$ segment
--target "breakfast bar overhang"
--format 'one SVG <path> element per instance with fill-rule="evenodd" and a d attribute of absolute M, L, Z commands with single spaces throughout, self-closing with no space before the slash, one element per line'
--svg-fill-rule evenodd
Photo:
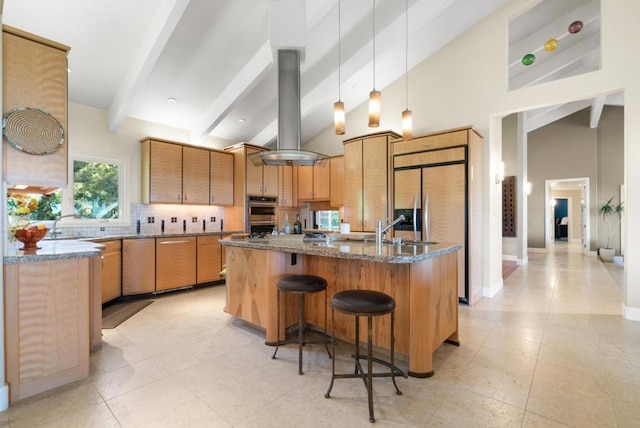
<path fill-rule="evenodd" d="M 337 292 L 352 289 L 364 289 L 382 291 L 396 300 L 395 351 L 408 357 L 409 375 L 416 377 L 429 377 L 433 375 L 433 352 L 445 342 L 458 344 L 457 251 L 462 247 L 451 243 L 404 243 L 400 244 L 359 241 L 325 240 L 318 242 L 305 242 L 302 235 L 294 235 L 240 240 L 228 239 L 219 241 L 226 247 L 227 274 L 226 312 L 265 330 L 267 344 L 275 344 L 278 339 L 284 340 L 286 328 L 296 323 L 297 303 L 294 299 L 281 299 L 281 331 L 277 332 L 277 281 L 284 276 L 296 274 L 318 275 L 328 281 L 328 300 Z M 325 326 L 325 299 L 320 292 L 306 297 L 305 321 L 314 326 Z M 374 346 L 389 350 L 391 342 L 388 317 L 379 317 L 375 321 Z M 353 321 L 336 312 L 336 337 L 352 343 L 355 337 Z M 331 319 L 328 323 L 331 330 Z"/>

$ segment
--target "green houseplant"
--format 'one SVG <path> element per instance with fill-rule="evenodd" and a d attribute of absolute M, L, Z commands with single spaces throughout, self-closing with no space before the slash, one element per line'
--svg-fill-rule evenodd
<path fill-rule="evenodd" d="M 615 249 L 611 248 L 611 240 L 614 232 L 619 226 L 621 222 L 621 215 L 623 211 L 623 202 L 615 203 L 613 196 L 599 207 L 599 212 L 603 219 L 608 224 L 608 233 L 607 244 L 605 248 L 600 248 L 599 253 L 602 261 L 613 261 L 613 257 L 615 254 Z"/>

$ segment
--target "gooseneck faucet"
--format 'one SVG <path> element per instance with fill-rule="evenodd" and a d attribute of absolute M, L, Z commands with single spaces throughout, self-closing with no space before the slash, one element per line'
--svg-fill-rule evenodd
<path fill-rule="evenodd" d="M 78 219 L 82 217 L 79 214 L 75 213 L 73 214 L 69 214 L 60 216 L 55 219 L 53 224 L 51 233 L 53 238 L 53 239 L 57 239 L 57 222 L 63 218 L 69 217 L 73 217 Z"/>
<path fill-rule="evenodd" d="M 376 242 L 378 245 L 382 244 L 383 239 L 386 232 L 388 230 L 394 226 L 398 223 L 406 220 L 405 215 L 401 215 L 396 219 L 384 227 L 382 225 L 383 221 L 387 221 L 389 219 L 381 220 L 376 222 Z"/>

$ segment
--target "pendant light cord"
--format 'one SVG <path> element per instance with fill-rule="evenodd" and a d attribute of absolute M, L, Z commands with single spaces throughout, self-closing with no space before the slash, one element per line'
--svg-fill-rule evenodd
<path fill-rule="evenodd" d="M 339 95 L 338 99 L 340 102 L 341 98 L 341 43 L 341 2 L 342 1 L 338 0 L 338 41 L 339 41 L 338 45 L 338 85 Z"/>
<path fill-rule="evenodd" d="M 405 80 L 406 102 L 406 110 L 408 110 L 408 0 L 405 0 L 405 57 Z"/>
<path fill-rule="evenodd" d="M 375 55 L 376 57 L 375 40 L 376 36 L 375 29 L 375 11 L 376 5 L 375 7 L 376 1 L 374 0 L 373 1 L 373 44 L 372 42 L 373 48 L 373 89 L 375 92 Z"/>

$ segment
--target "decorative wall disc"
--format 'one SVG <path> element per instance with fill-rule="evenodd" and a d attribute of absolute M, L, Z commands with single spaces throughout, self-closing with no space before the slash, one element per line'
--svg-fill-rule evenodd
<path fill-rule="evenodd" d="M 58 120 L 48 113 L 38 108 L 25 107 L 21 107 L 10 111 L 3 117 L 3 133 L 9 143 L 17 149 L 30 154 L 38 155 L 51 153 L 61 147 L 64 141 L 64 129 Z"/>

